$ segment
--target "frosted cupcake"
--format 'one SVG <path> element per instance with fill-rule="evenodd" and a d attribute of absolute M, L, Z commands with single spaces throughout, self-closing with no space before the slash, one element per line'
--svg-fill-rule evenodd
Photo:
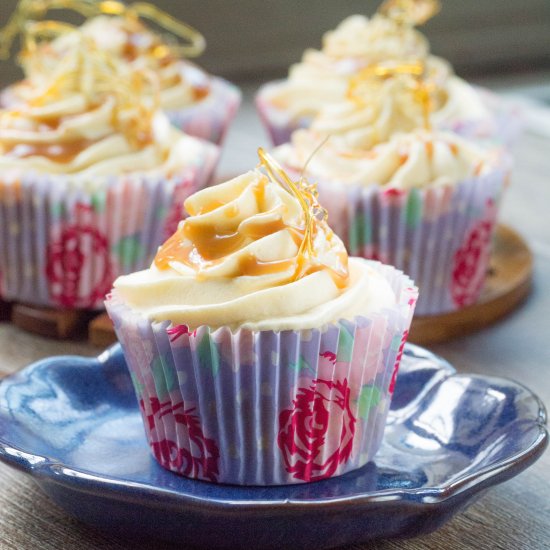
<path fill-rule="evenodd" d="M 187 134 L 220 144 L 238 108 L 240 101 L 240 92 L 237 87 L 222 79 L 208 74 L 185 58 L 200 55 L 205 47 L 204 38 L 198 32 L 151 5 L 141 3 L 127 6 L 117 2 L 91 4 L 77 1 L 71 8 L 91 17 L 75 32 L 68 32 L 68 25 L 62 24 L 65 31 L 52 41 L 33 47 L 26 46 L 19 57 L 27 78 L 5 90 L 2 96 L 4 106 L 14 106 L 34 95 L 36 87 L 41 87 L 61 58 L 79 42 L 79 33 L 88 38 L 101 50 L 113 58 L 128 65 L 130 69 L 148 70 L 158 79 L 160 108 L 164 110 L 172 123 Z M 149 18 L 189 43 L 180 46 L 168 37 L 161 36 L 148 29 L 140 17 Z M 16 14 L 32 19 L 38 16 L 44 16 L 44 11 L 36 13 L 36 6 L 20 6 Z"/>
<path fill-rule="evenodd" d="M 301 62 L 291 67 L 287 79 L 266 84 L 259 91 L 256 98 L 257 107 L 275 145 L 287 142 L 295 129 L 309 127 L 322 109 L 339 104 L 348 97 L 351 82 L 365 69 L 371 70 L 375 66 L 390 67 L 421 63 L 438 90 L 437 99 L 433 109 L 433 125 L 439 129 L 451 130 L 477 139 L 505 141 L 504 129 L 485 99 L 488 93 L 481 94 L 453 73 L 452 67 L 444 60 L 430 54 L 428 40 L 413 26 L 422 23 L 438 10 L 438 2 L 429 1 L 418 3 L 386 2 L 380 11 L 370 19 L 360 15 L 354 15 L 344 20 L 336 29 L 324 35 L 322 50 L 306 50 Z M 493 99 L 490 103 L 498 108 L 498 101 Z"/>
<path fill-rule="evenodd" d="M 60 62 L 48 81 L 15 108 L 0 111 L 0 267 L 3 299 L 61 308 L 100 308 L 116 276 L 148 266 L 160 243 L 174 230 L 182 216 L 181 201 L 208 182 L 218 157 L 218 147 L 186 135 L 172 127 L 155 100 L 154 86 L 144 73 L 115 63 L 81 34 L 80 41 Z"/>
<path fill-rule="evenodd" d="M 449 312 L 475 303 L 482 291 L 489 260 L 498 204 L 509 170 L 509 162 L 500 154 L 487 150 L 452 133 L 420 129 L 405 133 L 395 133 L 386 141 L 364 149 L 356 145 L 366 142 L 372 144 L 374 129 L 360 126 L 354 131 L 333 134 L 323 146 L 319 147 L 327 135 L 311 130 L 300 130 L 293 133 L 292 142 L 276 149 L 274 155 L 291 171 L 299 174 L 307 164 L 306 174 L 317 182 L 322 203 L 328 205 L 331 224 L 352 254 L 389 263 L 411 274 L 421 290 L 417 313 L 423 315 Z"/>
<path fill-rule="evenodd" d="M 314 188 L 303 181 L 292 181 L 260 150 L 265 172 L 256 170 L 192 195 L 184 203 L 189 215 L 159 251 L 150 269 L 118 278 L 106 303 L 130 370 L 143 417 L 146 435 L 154 456 L 162 466 L 182 475 L 214 482 L 259 485 L 291 484 L 319 480 L 352 471 L 372 459 L 380 443 L 397 371 L 417 295 L 411 280 L 392 267 L 358 258 L 349 258 L 341 241 L 327 225 L 325 211 L 318 205 Z"/>

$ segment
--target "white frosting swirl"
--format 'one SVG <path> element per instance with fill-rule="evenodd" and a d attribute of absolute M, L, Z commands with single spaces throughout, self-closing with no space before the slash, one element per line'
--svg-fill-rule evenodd
<path fill-rule="evenodd" d="M 191 215 L 180 224 L 178 231 L 161 249 L 150 269 L 118 278 L 114 285 L 116 294 L 133 309 L 151 320 L 168 320 L 189 325 L 191 329 L 200 326 L 279 330 L 313 328 L 344 318 L 348 319 L 392 306 L 395 302 L 395 296 L 388 282 L 363 260 L 352 258 L 349 263 L 349 277 L 343 277 L 347 263 L 347 255 L 339 238 L 322 222 L 317 225 L 313 242 L 315 260 L 296 278 L 304 226 L 303 210 L 297 199 L 287 191 L 258 171 L 252 171 L 220 185 L 203 190 L 190 197 L 184 205 Z"/>
<path fill-rule="evenodd" d="M 35 52 L 21 56 L 27 79 L 11 87 L 9 99 L 14 102 L 27 101 L 50 77 L 60 59 L 79 44 L 81 35 L 90 40 L 101 50 L 120 61 L 124 61 L 132 70 L 149 70 L 154 72 L 160 88 L 160 107 L 164 110 L 175 110 L 188 106 L 201 100 L 208 95 L 210 86 L 210 76 L 191 63 L 175 58 L 166 50 L 166 46 L 160 37 L 145 27 L 139 20 L 126 17 L 100 15 L 88 20 L 76 31 L 62 34 L 50 43 L 39 46 Z M 155 53 L 162 50 L 162 55 Z"/>
<path fill-rule="evenodd" d="M 429 45 L 425 36 L 413 27 L 400 24 L 393 19 L 381 14 L 375 14 L 371 19 L 361 15 L 353 15 L 343 20 L 336 29 L 327 32 L 323 38 L 323 52 L 328 56 L 336 59 L 359 58 L 366 64 L 375 64 L 391 60 L 414 59 L 423 59 L 429 54 Z"/>
<path fill-rule="evenodd" d="M 169 176 L 190 165 L 200 165 L 206 157 L 211 155 L 210 146 L 197 139 L 185 135 L 171 126 L 168 120 L 155 104 L 154 85 L 147 72 L 115 62 L 84 35 L 77 32 L 71 34 L 78 38 L 73 47 L 66 52 L 47 79 L 37 86 L 28 100 L 11 109 L 0 111 L 0 169 L 8 170 L 35 171 L 52 174 L 77 174 L 83 176 L 108 176 L 132 172 Z"/>
<path fill-rule="evenodd" d="M 492 164 L 492 159 L 489 153 L 452 133 L 418 130 L 413 132 L 395 134 L 388 142 L 382 143 L 369 150 L 351 149 L 329 139 L 309 161 L 306 174 L 312 178 L 318 178 L 324 181 L 366 186 L 374 184 L 390 188 L 405 189 L 420 188 L 453 184 L 464 179 L 484 173 L 489 170 Z M 310 130 L 299 130 L 293 134 L 292 143 L 283 145 L 276 149 L 274 156 L 283 164 L 299 172 L 322 140 L 322 136 Z"/>
<path fill-rule="evenodd" d="M 363 68 L 379 64 L 418 62 L 425 64 L 427 72 L 436 83 L 439 91 L 434 107 L 433 121 L 442 127 L 452 126 L 457 120 L 469 119 L 480 120 L 491 116 L 476 91 L 464 81 L 453 75 L 452 67 L 444 60 L 429 54 L 429 46 L 425 37 L 412 27 L 400 25 L 392 19 L 377 13 L 371 19 L 358 15 L 347 18 L 333 31 L 326 33 L 321 51 L 310 49 L 305 52 L 301 62 L 292 66 L 285 81 L 266 87 L 261 94 L 267 103 L 287 113 L 291 120 L 317 116 L 324 107 L 335 105 L 337 116 L 340 103 L 346 99 L 351 78 Z M 404 107 L 398 118 L 406 125 L 399 130 L 405 131 L 415 128 L 418 124 L 411 125 L 410 121 L 418 119 L 415 114 L 410 115 Z"/>
<path fill-rule="evenodd" d="M 21 106 L 16 110 L 0 111 L 0 170 L 21 170 L 55 174 L 78 174 L 84 176 L 106 176 L 134 172 L 169 176 L 186 166 L 198 164 L 206 156 L 208 145 L 173 128 L 164 114 L 158 111 L 153 117 L 150 136 L 146 145 L 137 147 L 129 141 L 128 137 L 112 124 L 114 100 L 110 97 L 102 104 L 92 108 L 84 101 L 82 96 L 74 95 L 43 107 Z"/>

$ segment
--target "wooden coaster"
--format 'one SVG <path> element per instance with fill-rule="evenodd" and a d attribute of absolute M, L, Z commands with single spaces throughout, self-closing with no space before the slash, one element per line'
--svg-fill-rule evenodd
<path fill-rule="evenodd" d="M 493 323 L 515 309 L 530 292 L 533 268 L 533 256 L 528 246 L 522 237 L 512 229 L 504 225 L 499 225 L 496 230 L 489 272 L 482 295 L 476 304 L 451 313 L 431 316 L 414 316 L 409 341 L 422 345 L 445 341 L 477 331 Z"/>
<path fill-rule="evenodd" d="M 102 313 L 93 319 L 90 323 L 88 329 L 89 342 L 94 345 L 100 347 L 107 347 L 116 342 L 117 341 L 112 322 L 107 314 L 108 313 Z"/>
<path fill-rule="evenodd" d="M 59 310 L 34 306 L 19 303 L 12 306 L 11 320 L 13 324 L 26 331 L 49 337 L 62 339 L 75 337 L 81 334 L 91 318 L 98 313 L 76 310 Z"/>

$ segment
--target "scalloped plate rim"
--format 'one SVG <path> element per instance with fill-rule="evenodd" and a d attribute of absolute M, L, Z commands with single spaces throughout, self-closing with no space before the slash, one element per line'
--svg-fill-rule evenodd
<path fill-rule="evenodd" d="M 528 393 L 538 407 L 538 415 L 531 420 L 539 429 L 538 435 L 528 447 L 495 464 L 487 466 L 474 473 L 466 475 L 448 484 L 426 488 L 374 490 L 351 496 L 321 498 L 305 501 L 289 499 L 236 500 L 196 496 L 176 490 L 140 482 L 129 482 L 89 471 L 68 466 L 59 460 L 35 454 L 12 445 L 0 438 L 0 461 L 29 475 L 39 483 L 43 480 L 55 483 L 74 491 L 104 496 L 108 493 L 120 501 L 142 503 L 145 495 L 162 496 L 163 502 L 152 500 L 147 503 L 148 507 L 168 508 L 181 508 L 182 504 L 202 510 L 205 506 L 226 512 L 258 511 L 263 508 L 293 510 L 305 508 L 345 507 L 351 504 L 358 505 L 378 504 L 389 505 L 402 502 L 419 507 L 425 507 L 444 503 L 460 496 L 464 497 L 469 493 L 476 493 L 507 480 L 521 472 L 535 462 L 542 454 L 548 445 L 550 437 L 546 424 L 547 418 L 546 409 L 541 399 L 523 384 L 507 377 L 460 373 L 445 359 L 420 346 L 407 343 L 407 350 L 427 357 L 436 359 L 444 375 L 431 386 L 430 390 L 439 386 L 450 378 L 457 377 L 482 379 L 496 383 L 502 381 L 520 387 Z M 33 363 L 19 371 L 0 380 L 0 385 L 17 379 L 46 364 L 51 367 L 52 360 L 94 362 L 103 363 L 119 345 L 115 344 L 94 358 L 75 355 L 63 355 L 48 357 Z M 190 480 L 194 483 L 204 484 L 209 482 Z M 225 485 L 230 490 L 239 486 Z"/>

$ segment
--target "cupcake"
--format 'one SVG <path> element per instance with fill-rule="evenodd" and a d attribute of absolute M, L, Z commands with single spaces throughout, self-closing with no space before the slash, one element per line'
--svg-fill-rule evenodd
<path fill-rule="evenodd" d="M 456 310 L 476 302 L 482 290 L 488 266 L 499 201 L 509 170 L 509 161 L 499 152 L 486 149 L 453 133 L 421 128 L 410 132 L 392 133 L 386 141 L 372 145 L 376 132 L 385 133 L 389 127 L 376 121 L 374 126 L 358 125 L 339 134 L 334 124 L 332 135 L 327 139 L 324 133 L 312 130 L 298 130 L 293 135 L 291 143 L 278 147 L 273 154 L 292 173 L 302 173 L 317 181 L 321 203 L 327 204 L 332 226 L 344 242 L 351 254 L 392 264 L 413 276 L 421 292 L 416 312 L 421 315 L 439 314 Z"/>
<path fill-rule="evenodd" d="M 159 244 L 172 232 L 183 215 L 181 201 L 209 181 L 219 154 L 217 146 L 186 135 L 172 127 L 156 101 L 155 80 L 150 80 L 148 73 L 119 64 L 80 33 L 79 41 L 60 61 L 48 80 L 16 107 L 0 111 L 0 272 L 2 276 L 2 298 L 41 306 L 94 309 L 103 307 L 104 296 L 117 276 L 149 266 Z"/>
<path fill-rule="evenodd" d="M 107 15 L 101 12 L 112 13 L 113 3 L 98 2 L 94 5 L 76 2 L 73 9 L 91 17 L 75 33 L 65 32 L 52 41 L 31 48 L 27 46 L 19 56 L 26 76 L 24 80 L 11 86 L 3 92 L 1 99 L 4 106 L 13 107 L 33 96 L 37 87 L 41 87 L 61 58 L 78 43 L 81 34 L 90 40 L 107 55 L 127 65 L 132 69 L 147 70 L 155 74 L 159 83 L 160 108 L 165 111 L 173 125 L 190 135 L 220 144 L 239 106 L 241 94 L 237 87 L 222 79 L 210 75 L 185 58 L 200 55 L 205 47 L 204 38 L 197 31 L 162 12 L 156 7 L 142 3 L 126 6 L 119 4 L 115 15 Z M 170 38 L 157 35 L 144 24 L 140 16 L 150 19 L 188 41 L 190 45 L 177 45 Z M 32 13 L 26 14 L 31 18 L 45 13 Z"/>
<path fill-rule="evenodd" d="M 306 49 L 301 62 L 291 67 L 287 79 L 268 83 L 261 87 L 256 98 L 257 108 L 274 144 L 278 145 L 289 141 L 292 132 L 299 128 L 308 128 L 324 107 L 338 105 L 350 95 L 350 87 L 363 70 L 371 71 L 375 67 L 397 68 L 413 64 L 421 64 L 438 91 L 432 112 L 434 126 L 439 129 L 450 130 L 478 139 L 501 142 L 506 141 L 505 128 L 506 112 L 496 116 L 493 107 L 500 105 L 493 97 L 489 104 L 485 99 L 490 93 L 481 94 L 466 82 L 453 74 L 452 67 L 444 60 L 430 54 L 428 40 L 413 27 L 427 20 L 438 8 L 438 3 L 427 1 L 421 6 L 411 3 L 408 8 L 394 2 L 386 2 L 381 10 L 370 19 L 357 14 L 346 19 L 334 30 L 324 35 L 322 50 Z"/>
<path fill-rule="evenodd" d="M 336 476 L 357 469 L 373 458 L 381 440 L 397 372 L 417 296 L 412 280 L 392 267 L 359 258 L 349 258 L 343 244 L 326 223 L 326 213 L 317 202 L 315 188 L 302 180 L 293 181 L 260 149 L 262 170 L 256 169 L 224 183 L 199 191 L 184 202 L 190 216 L 181 222 L 175 234 L 163 244 L 150 268 L 117 279 L 106 305 L 126 358 L 142 413 L 146 436 L 155 459 L 165 468 L 185 476 L 213 482 L 252 485 L 276 485 L 309 482 Z"/>

